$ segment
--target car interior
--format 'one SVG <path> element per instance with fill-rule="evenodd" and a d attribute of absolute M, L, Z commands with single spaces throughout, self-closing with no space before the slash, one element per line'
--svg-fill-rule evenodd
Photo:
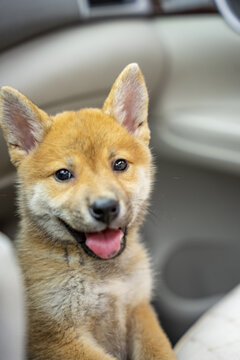
<path fill-rule="evenodd" d="M 66 110 L 75 110 L 85 107 L 101 107 L 115 78 L 127 64 L 137 61 L 144 75 L 150 96 L 149 121 L 151 132 L 151 144 L 156 172 L 155 181 L 147 218 L 142 229 L 142 238 L 151 255 L 155 282 L 153 304 L 173 346 L 198 318 L 240 282 L 240 239 L 240 101 L 240 29 L 239 25 L 240 11 L 239 1 L 180 0 L 0 0 L 0 86 L 9 85 L 19 90 L 41 108 L 51 114 Z M 16 204 L 16 173 L 10 162 L 6 145 L 1 133 L 0 138 L 1 169 L 0 184 L 0 230 L 13 241 L 16 233 L 18 220 Z"/>

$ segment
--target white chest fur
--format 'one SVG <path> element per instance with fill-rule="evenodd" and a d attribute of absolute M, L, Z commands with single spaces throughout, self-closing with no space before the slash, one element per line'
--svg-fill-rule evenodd
<path fill-rule="evenodd" d="M 151 290 L 151 280 L 149 268 L 137 266 L 132 273 L 115 276 L 110 275 L 106 278 L 97 275 L 88 277 L 84 271 L 69 268 L 57 277 L 53 276 L 47 279 L 44 287 L 38 295 L 43 300 L 41 304 L 44 305 L 44 311 L 57 320 L 61 320 L 62 314 L 66 312 L 71 315 L 74 321 L 81 323 L 89 316 L 100 317 L 105 313 L 107 308 L 110 312 L 111 306 L 114 302 L 116 308 L 123 309 L 149 299 Z"/>

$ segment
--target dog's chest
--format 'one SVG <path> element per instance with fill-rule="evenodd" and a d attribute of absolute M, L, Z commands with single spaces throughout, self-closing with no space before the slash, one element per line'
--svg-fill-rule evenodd
<path fill-rule="evenodd" d="M 64 279 L 59 283 L 50 305 L 51 308 L 56 310 L 54 316 L 58 316 L 60 308 L 64 312 L 66 311 L 70 314 L 72 314 L 73 319 L 82 323 L 82 320 L 89 317 L 101 315 L 114 303 L 121 303 L 121 296 L 119 297 L 119 292 L 117 291 L 117 285 L 116 281 L 107 281 L 96 279 L 90 279 L 87 277 L 74 271 L 65 274 Z M 121 280 L 117 283 L 121 286 Z M 75 319 L 75 315 L 77 315 L 77 320 Z M 122 292 L 126 292 L 124 288 Z"/>
<path fill-rule="evenodd" d="M 71 321 L 76 330 L 77 335 L 84 335 L 88 333 L 109 353 L 121 360 L 126 360 L 126 342 L 127 336 L 126 313 L 128 304 L 130 300 L 129 298 L 130 288 L 129 284 L 121 279 L 115 280 L 101 280 L 85 278 L 82 274 L 72 271 L 70 271 L 58 285 L 49 283 L 49 299 L 46 310 L 50 316 L 54 318 L 60 323 L 66 318 Z"/>
<path fill-rule="evenodd" d="M 122 318 L 124 315 L 124 309 L 149 297 L 151 290 L 151 277 L 149 268 L 140 262 L 130 271 L 119 271 L 114 273 L 113 269 L 106 271 L 104 269 L 90 269 L 83 266 L 77 267 L 69 265 L 61 269 L 56 275 L 56 271 L 51 272 L 45 281 L 44 294 L 46 309 L 50 315 L 59 320 L 66 314 L 71 317 L 74 323 L 82 324 L 87 322 L 88 318 L 103 319 L 103 315 L 108 316 L 113 319 L 118 316 Z"/>
<path fill-rule="evenodd" d="M 129 306 L 133 307 L 140 302 L 149 299 L 151 290 L 151 280 L 150 271 L 147 263 L 140 261 L 136 262 L 133 267 L 127 266 L 121 266 L 121 270 L 112 267 L 106 271 L 106 266 L 101 269 L 91 268 L 87 265 L 80 263 L 78 258 L 71 257 L 69 261 L 64 261 L 62 257 L 50 263 L 46 261 L 40 272 L 39 267 L 34 272 L 27 270 L 25 274 L 26 278 L 30 278 L 27 282 L 30 306 L 30 316 L 33 320 L 38 318 L 38 310 L 47 321 L 58 324 L 60 330 L 70 326 L 77 336 L 84 337 L 88 334 L 96 340 L 99 345 L 103 347 L 106 351 L 120 360 L 126 360 L 127 324 L 127 312 Z M 41 286 L 35 286 L 41 282 Z M 37 303 L 39 307 L 37 311 L 36 306 Z"/>

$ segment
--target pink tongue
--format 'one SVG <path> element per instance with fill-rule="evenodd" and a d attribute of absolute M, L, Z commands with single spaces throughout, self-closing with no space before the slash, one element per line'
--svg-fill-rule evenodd
<path fill-rule="evenodd" d="M 100 232 L 90 233 L 86 233 L 86 244 L 91 251 L 94 253 L 99 257 L 105 259 L 110 258 L 117 254 L 119 251 L 121 247 L 121 241 L 124 235 L 122 231 L 119 229 L 107 229 L 105 230 Z"/>

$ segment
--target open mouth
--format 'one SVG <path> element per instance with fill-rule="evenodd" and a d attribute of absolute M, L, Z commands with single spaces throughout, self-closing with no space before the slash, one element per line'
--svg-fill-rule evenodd
<path fill-rule="evenodd" d="M 115 229 L 108 228 L 102 231 L 98 232 L 81 232 L 74 229 L 68 224 L 61 219 L 59 219 L 60 221 L 74 238 L 82 247 L 87 254 L 93 257 L 101 259 L 111 259 L 116 257 L 120 255 L 123 251 L 125 247 L 126 243 L 127 227 Z"/>

